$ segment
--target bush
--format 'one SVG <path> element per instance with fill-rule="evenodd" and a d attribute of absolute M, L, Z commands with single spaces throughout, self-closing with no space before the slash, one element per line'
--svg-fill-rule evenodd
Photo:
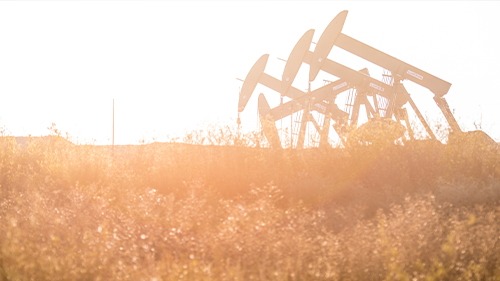
<path fill-rule="evenodd" d="M 66 142 L 34 140 L 24 147 L 17 146 L 15 139 L 1 138 L 0 154 L 0 280 L 385 280 L 495 280 L 500 274 L 500 246 L 498 242 L 500 185 L 498 169 L 498 154 L 476 150 L 472 154 L 456 146 L 417 142 L 399 146 L 362 146 L 346 150 L 329 148 L 294 150 L 272 150 L 258 147 L 174 144 L 107 147 L 70 145 Z"/>

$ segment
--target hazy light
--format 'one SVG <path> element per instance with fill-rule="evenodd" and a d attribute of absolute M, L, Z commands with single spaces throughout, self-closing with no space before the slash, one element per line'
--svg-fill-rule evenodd
<path fill-rule="evenodd" d="M 244 78 L 256 59 L 265 53 L 286 58 L 297 40 L 307 29 L 316 28 L 314 42 L 332 18 L 343 9 L 350 10 L 343 32 L 427 71 L 453 84 L 447 98 L 464 130 L 472 130 L 479 121 L 483 130 L 499 141 L 497 102 L 494 83 L 499 75 L 500 57 L 497 52 L 500 48 L 495 29 L 500 23 L 495 11 L 500 7 L 499 2 L 383 2 L 297 1 L 287 2 L 215 1 L 81 2 L 57 2 L 1 2 L 0 7 L 0 124 L 11 135 L 44 135 L 52 122 L 63 132 L 67 132 L 75 142 L 111 144 L 112 102 L 115 98 L 115 140 L 117 144 L 162 140 L 214 124 L 232 124 L 236 122 L 238 92 L 241 84 L 235 77 Z M 258 88 L 242 116 L 242 127 L 248 131 L 256 128 L 256 97 L 260 90 L 269 96 L 271 107 L 280 101 L 270 90 Z M 284 62 L 274 59 L 266 68 L 266 73 L 281 78 Z M 355 69 L 367 66 L 366 62 L 337 55 L 335 59 Z M 293 86 L 307 88 L 307 81 L 299 76 Z M 426 90 L 416 87 L 411 94 L 425 96 Z"/>

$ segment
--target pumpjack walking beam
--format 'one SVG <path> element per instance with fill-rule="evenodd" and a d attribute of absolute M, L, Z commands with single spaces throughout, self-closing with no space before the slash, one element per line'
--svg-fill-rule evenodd
<path fill-rule="evenodd" d="M 269 121 L 277 121 L 300 111 L 304 111 L 305 116 L 302 121 L 303 124 L 308 121 L 312 123 L 320 135 L 320 145 L 325 142 L 328 136 L 328 131 L 330 124 L 330 119 L 335 120 L 334 127 L 338 135 L 343 133 L 337 130 L 346 125 L 349 118 L 349 114 L 339 109 L 335 102 L 336 97 L 340 94 L 350 89 L 355 89 L 357 85 L 349 83 L 343 79 L 339 79 L 305 94 L 297 98 L 284 103 L 274 108 L 270 108 L 268 112 L 260 113 L 262 115 L 268 115 Z M 315 111 L 325 116 L 325 124 L 321 127 L 312 116 L 307 112 Z M 365 99 L 360 99 L 358 106 L 362 104 L 374 115 L 374 110 L 369 103 L 364 94 Z M 360 70 L 361 73 L 368 74 L 367 68 Z M 267 102 L 264 96 L 258 102 Z M 263 110 L 269 106 L 262 106 Z"/>
<path fill-rule="evenodd" d="M 314 79 L 325 60 L 326 57 L 330 52 L 333 46 L 337 46 L 355 55 L 365 59 L 390 71 L 396 75 L 395 79 L 408 79 L 428 89 L 436 95 L 442 97 L 449 91 L 451 84 L 420 69 L 387 54 L 342 33 L 342 29 L 347 16 L 348 11 L 342 11 L 331 21 L 318 41 L 318 45 L 322 46 L 321 50 L 315 51 L 314 58 L 314 65 L 311 67 L 310 76 Z"/>
<path fill-rule="evenodd" d="M 268 53 L 260 57 L 254 64 L 244 80 L 239 96 L 238 108 L 238 112 L 242 112 L 246 107 L 246 106 L 258 83 L 279 93 L 292 99 L 296 99 L 304 95 L 304 92 L 294 87 L 289 87 L 285 93 L 282 93 L 282 85 L 282 81 L 276 78 L 271 76 L 264 72 L 269 57 Z M 328 87 L 323 87 L 320 91 L 325 93 L 329 91 Z"/>
<path fill-rule="evenodd" d="M 336 110 L 331 107 L 328 102 L 331 99 L 337 94 L 350 88 L 350 83 L 344 80 L 340 79 L 310 92 L 303 92 L 295 87 L 289 86 L 286 91 L 282 96 L 287 96 L 292 100 L 282 105 L 281 110 L 281 114 L 274 110 L 268 117 L 268 112 L 270 108 L 264 96 L 259 97 L 259 113 L 264 133 L 267 136 L 271 139 L 278 139 L 274 133 L 275 129 L 270 128 L 272 122 L 284 118 L 287 113 L 293 113 L 304 108 L 305 104 L 311 102 L 313 110 L 326 114 L 328 109 L 332 109 L 331 114 L 339 120 L 346 118 L 340 109 Z M 267 54 L 260 57 L 252 67 L 244 81 L 239 97 L 238 112 L 242 112 L 245 108 L 258 83 L 278 92 L 283 92 L 283 82 L 269 75 L 264 72 L 269 56 Z M 276 147 L 278 142 L 268 140 L 272 146 Z M 311 98 L 314 102 L 309 101 Z"/>
<path fill-rule="evenodd" d="M 321 69 L 337 77 L 345 80 L 352 84 L 363 86 L 367 92 L 384 96 L 385 98 L 392 99 L 392 86 L 371 77 L 363 72 L 357 71 L 341 64 L 326 58 L 322 62 Z M 285 66 L 281 88 L 286 92 L 291 86 L 303 62 L 310 65 L 311 69 L 315 66 L 312 59 L 316 51 L 312 52 L 308 50 L 312 42 L 312 38 L 314 30 L 310 29 L 299 40 L 296 44 Z M 318 48 L 319 40 L 315 47 Z M 313 81 L 315 77 L 312 80 L 310 76 L 309 81 Z"/>
<path fill-rule="evenodd" d="M 316 111 L 335 120 L 338 123 L 343 122 L 344 119 L 347 119 L 347 113 L 339 109 L 333 101 L 337 95 L 351 88 L 350 84 L 343 80 L 340 79 L 310 92 L 305 92 L 300 96 L 271 109 L 264 95 L 262 93 L 259 97 L 259 115 L 261 119 L 261 123 L 266 124 L 263 128 L 264 134 L 273 147 L 277 147 L 278 143 L 270 140 L 278 139 L 276 129 L 271 127 L 271 126 L 275 127 L 275 122 L 299 111 L 304 110 L 302 123 L 309 121 L 313 122 L 314 120 L 307 111 Z M 324 125 L 322 130 L 329 130 Z M 316 122 L 315 127 L 318 128 L 319 126 Z M 298 146 L 302 143 L 299 141 Z M 300 136 L 303 130 L 301 130 Z"/>
<path fill-rule="evenodd" d="M 341 32 L 347 16 L 348 11 L 341 11 L 330 23 L 325 30 L 318 42 L 317 46 L 322 46 L 320 50 L 315 51 L 312 59 L 313 63 L 310 69 L 310 80 L 315 78 L 325 61 L 333 46 L 339 47 L 355 55 L 365 59 L 390 71 L 393 75 L 394 80 L 399 82 L 406 79 L 411 81 L 430 90 L 435 96 L 435 101 L 447 120 L 450 126 L 453 131 L 461 131 L 457 121 L 449 111 L 449 107 L 443 96 L 447 94 L 452 84 L 416 67 L 387 54 L 355 39 Z M 417 107 L 412 105 L 414 110 L 418 111 Z M 427 123 L 421 122 L 427 127 Z"/>
<path fill-rule="evenodd" d="M 310 92 L 306 92 L 299 97 L 291 100 L 271 109 L 270 113 L 275 121 L 282 119 L 291 114 L 298 112 L 308 106 L 313 110 L 323 114 L 331 113 L 332 104 L 328 102 L 335 100 L 337 95 L 353 87 L 343 79 L 340 79 Z"/>
<path fill-rule="evenodd" d="M 303 111 L 301 129 L 299 133 L 299 139 L 303 139 L 303 135 L 306 123 L 311 122 L 319 133 L 323 135 L 320 141 L 325 141 L 328 134 L 330 118 L 334 120 L 336 124 L 344 123 L 348 118 L 348 114 L 338 108 L 334 101 L 336 96 L 350 88 L 346 82 L 341 79 L 311 92 L 307 93 L 296 99 L 291 100 L 273 108 L 269 108 L 267 112 L 258 112 L 262 115 L 267 116 L 268 122 L 275 122 L 300 111 Z M 310 114 L 311 111 L 316 111 L 325 116 L 325 123 L 321 127 L 314 118 Z M 269 105 L 263 106 L 260 105 L 262 103 L 268 103 L 264 96 L 258 98 L 259 99 L 259 109 L 267 109 Z M 297 146 L 301 146 L 303 141 L 298 141 Z"/>

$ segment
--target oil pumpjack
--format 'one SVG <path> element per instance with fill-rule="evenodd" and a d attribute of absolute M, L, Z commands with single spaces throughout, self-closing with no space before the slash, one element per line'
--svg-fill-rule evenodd
<path fill-rule="evenodd" d="M 406 104 L 411 108 L 430 139 L 437 140 L 435 135 L 405 87 L 403 81 L 409 80 L 432 92 L 434 101 L 443 114 L 449 126 L 449 142 L 460 140 L 474 139 L 484 143 L 496 143 L 483 131 L 463 132 L 451 111 L 444 97 L 451 87 L 450 83 L 342 33 L 343 28 L 348 12 L 343 10 L 332 20 L 321 35 L 313 51 L 310 50 L 314 33 L 313 29 L 306 31 L 293 48 L 286 62 L 281 81 L 264 72 L 270 55 L 262 55 L 252 67 L 244 81 L 239 95 L 238 112 L 243 112 L 258 83 L 273 90 L 281 95 L 281 104 L 271 109 L 265 96 L 261 93 L 258 98 L 258 112 L 263 132 L 271 147 L 279 148 L 283 146 L 275 122 L 301 112 L 298 129 L 292 130 L 296 136 L 296 148 L 304 147 L 306 126 L 311 123 L 319 136 L 319 146 L 327 145 L 330 127 L 332 126 L 344 145 L 354 142 L 372 143 L 376 141 L 378 135 L 383 134 L 386 140 L 393 142 L 397 139 L 414 139 L 414 132 L 409 119 Z M 381 81 L 370 76 L 367 69 L 354 70 L 327 57 L 335 46 L 363 59 L 381 67 L 388 73 L 386 81 Z M 316 79 L 320 70 L 338 78 L 319 88 L 303 92 L 292 85 L 303 63 L 309 65 L 309 85 Z M 349 92 L 347 110 L 341 110 L 334 101 L 343 92 Z M 362 106 L 366 111 L 366 123 L 361 123 L 360 114 Z M 314 111 L 320 117 L 317 121 L 313 116 Z M 283 104 L 284 97 L 290 100 Z"/>

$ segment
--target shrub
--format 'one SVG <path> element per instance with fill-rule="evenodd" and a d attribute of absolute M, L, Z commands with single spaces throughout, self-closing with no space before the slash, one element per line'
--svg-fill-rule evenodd
<path fill-rule="evenodd" d="M 209 145 L 203 146 L 175 143 L 109 147 L 71 145 L 57 138 L 47 142 L 36 139 L 21 148 L 12 138 L 1 138 L 0 154 L 0 280 L 385 280 L 495 280 L 500 274 L 500 246 L 498 242 L 499 191 L 498 154 L 478 149 L 468 152 L 462 147 L 422 142 L 408 143 L 403 146 L 379 145 L 340 149 L 327 148 L 292 150 L 274 150 L 256 147 Z"/>

